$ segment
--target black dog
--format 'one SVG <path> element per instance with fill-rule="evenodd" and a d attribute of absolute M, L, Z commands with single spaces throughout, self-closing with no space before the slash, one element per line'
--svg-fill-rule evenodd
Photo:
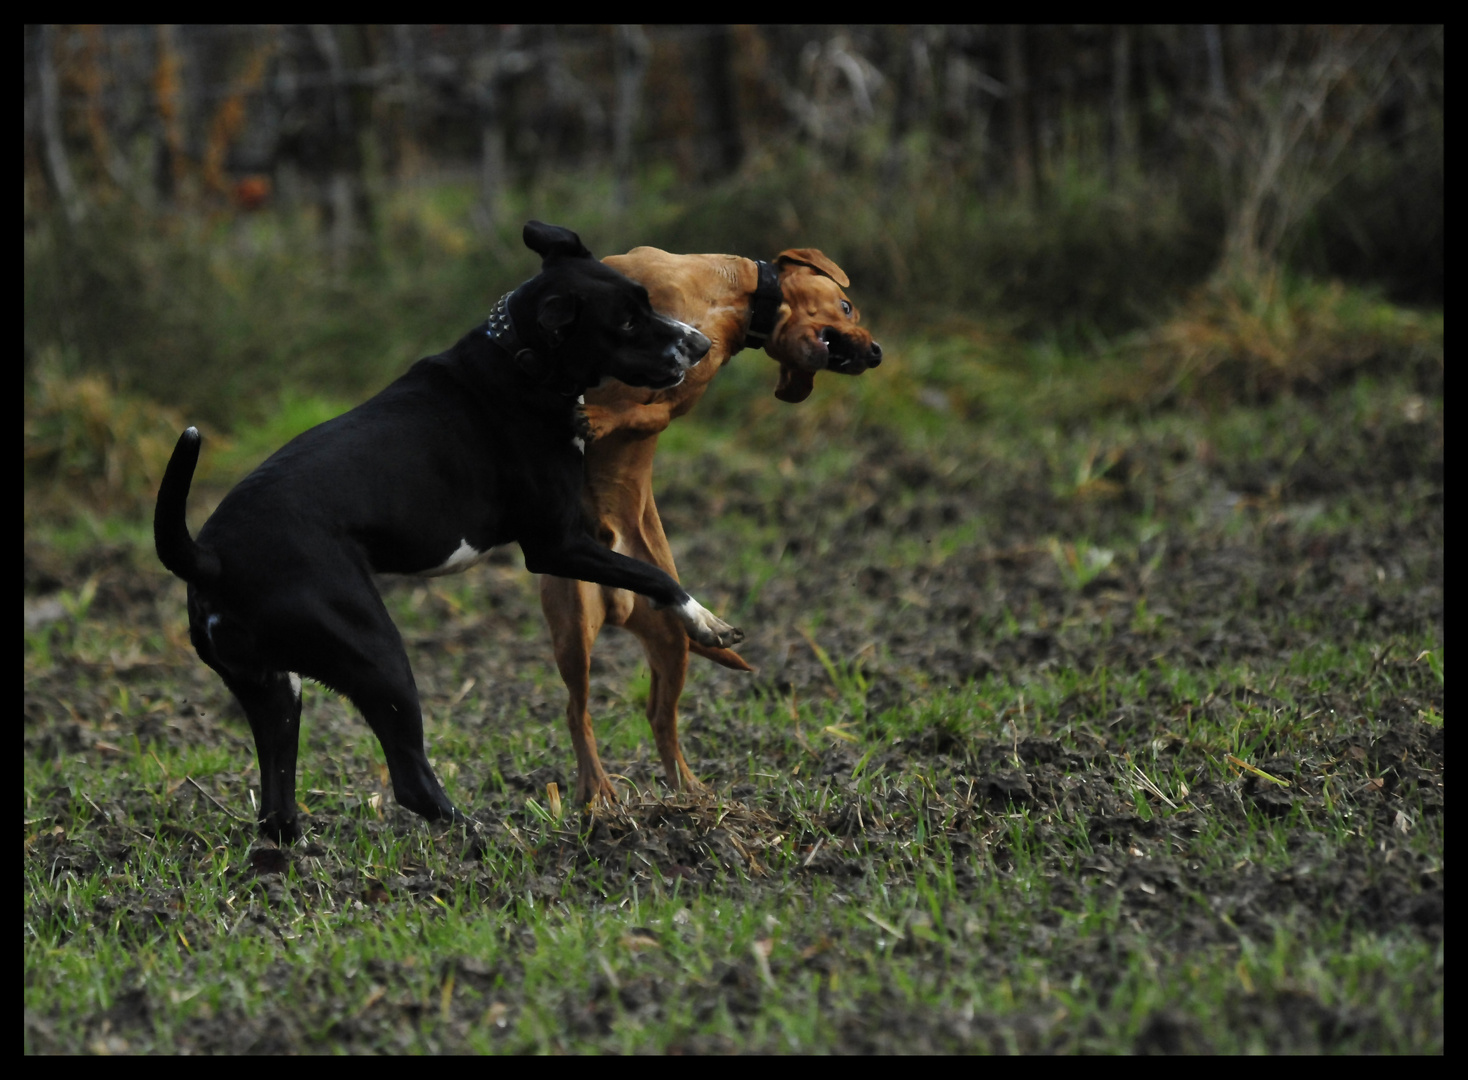
<path fill-rule="evenodd" d="M 370 401 L 297 437 L 232 489 L 194 541 L 189 535 L 184 510 L 201 440 L 195 428 L 183 432 L 165 473 L 155 511 L 155 545 L 162 564 L 187 582 L 191 640 L 200 657 L 220 675 L 245 710 L 254 735 L 261 774 L 260 829 L 277 840 L 297 838 L 295 787 L 303 675 L 343 693 L 358 707 L 383 746 L 397 801 L 430 820 L 458 817 L 426 759 L 419 698 L 402 641 L 373 584 L 374 573 L 433 575 L 462 571 L 497 545 L 518 541 L 528 570 L 632 590 L 678 612 L 693 639 L 714 648 L 734 644 L 743 635 L 705 610 L 665 572 L 611 551 L 589 536 L 582 515 L 583 462 L 578 434 L 577 395 L 606 378 L 657 389 L 675 386 L 709 348 L 709 340 L 690 326 L 653 313 L 645 288 L 595 260 L 574 232 L 532 221 L 523 230 L 526 244 L 544 258 L 541 273 L 499 301 L 490 319 L 441 355 L 424 359 Z"/>

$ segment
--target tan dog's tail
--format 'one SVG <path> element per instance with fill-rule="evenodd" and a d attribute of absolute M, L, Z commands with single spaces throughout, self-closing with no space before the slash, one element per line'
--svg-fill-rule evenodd
<path fill-rule="evenodd" d="M 689 648 L 691 652 L 710 660 L 732 670 L 752 672 L 754 668 L 735 652 L 726 648 L 716 648 L 704 646 L 689 638 Z"/>

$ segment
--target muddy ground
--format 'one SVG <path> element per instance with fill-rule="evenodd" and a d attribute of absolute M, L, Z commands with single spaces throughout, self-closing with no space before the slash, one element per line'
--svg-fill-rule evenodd
<path fill-rule="evenodd" d="M 502 746 L 495 760 L 458 760 L 449 790 L 483 826 L 477 840 L 436 830 L 434 843 L 454 852 L 451 872 L 382 881 L 336 858 L 323 836 L 424 828 L 385 796 L 381 821 L 342 803 L 313 809 L 311 837 L 288 853 L 257 846 L 242 885 L 263 934 L 273 926 L 272 890 L 376 903 L 446 895 L 470 878 L 489 909 L 522 895 L 589 905 L 654 876 L 739 898 L 825 876 L 851 897 L 872 889 L 871 870 L 918 865 L 903 852 L 945 835 L 960 887 L 1013 870 L 1016 814 L 1054 887 L 1022 933 L 990 934 L 972 911 L 953 932 L 999 976 L 1043 955 L 1060 984 L 1079 974 L 1102 988 L 1117 979 L 1119 943 L 1061 935 L 1059 910 L 1083 910 L 1089 893 L 1117 900 L 1126 937 L 1176 956 L 1235 946 L 1241 933 L 1268 942 L 1275 927 L 1338 922 L 1350 933 L 1442 941 L 1443 684 L 1417 652 L 1443 639 L 1443 416 L 1414 398 L 1361 418 L 1346 389 L 1284 409 L 1279 423 L 1307 431 L 1275 455 L 1222 452 L 1197 420 L 1154 424 L 1123 435 L 1061 433 L 1059 450 L 994 453 L 977 441 L 921 453 L 878 426 L 841 435 L 854 450 L 838 469 L 808 432 L 770 461 L 698 453 L 660 463 L 660 505 L 686 584 L 745 627 L 753 677 L 700 666 L 683 701 L 685 754 L 724 803 L 663 797 L 644 725 L 634 751 L 609 750 L 606 763 L 643 793 L 580 837 L 569 827 L 508 878 L 484 857 L 529 827 L 525 798 L 574 789 L 574 767 L 534 591 L 513 553 L 475 571 L 482 604 L 407 583 L 394 595 L 414 616 L 405 633 L 428 711 L 472 733 L 541 724 L 555 735 L 537 762 Z M 24 737 L 28 755 L 106 760 L 114 747 L 229 744 L 237 748 L 241 771 L 212 778 L 208 790 L 241 816 L 254 758 L 247 731 L 217 680 L 184 649 L 182 590 L 130 548 L 99 546 L 69 557 L 27 541 L 27 612 L 95 577 L 89 621 L 136 630 L 138 645 L 101 659 L 58 651 L 49 670 L 26 672 Z M 140 790 L 81 820 L 67 786 L 32 793 L 26 860 L 79 874 L 128 858 L 156 819 L 181 837 L 248 850 L 253 834 L 186 784 L 166 795 Z M 1234 990 L 1215 1029 L 1183 1010 L 1157 1011 L 1136 1035 L 1136 1050 L 1209 1050 L 1222 1029 L 1251 1031 L 1268 1050 L 1389 1046 L 1387 1009 Z M 1089 1035 L 1039 1010 L 1000 1018 L 904 1008 L 894 996 L 840 1021 L 842 1051 L 1087 1048 Z M 269 1016 L 200 1020 L 175 1048 L 205 1051 L 367 1048 L 404 1016 L 391 1003 L 320 1033 L 309 1001 Z M 754 1013 L 763 984 L 753 961 L 742 960 L 705 985 L 623 984 L 567 1012 L 568 1028 L 597 1032 L 616 1008 L 654 1012 L 669 993 Z M 358 794 L 374 789 L 363 759 L 335 760 L 357 721 L 335 704 L 307 718 L 303 757 Z M 630 637 L 606 635 L 595 671 L 595 714 L 627 716 L 639 655 Z M 1219 858 L 1210 844 L 1260 816 L 1288 826 L 1292 863 Z M 1366 643 L 1376 652 L 1368 670 L 1330 681 L 1290 672 L 1290 659 L 1332 643 L 1346 654 Z M 1145 813 L 1129 775 L 1130 761 L 1148 761 L 1151 773 L 1185 778 L 1187 814 Z M 167 887 L 102 896 L 97 919 L 175 920 Z M 149 998 L 142 991 L 89 1021 L 93 1038 L 136 1038 L 148 1029 Z M 1232 728 L 1278 785 L 1223 764 L 1229 745 L 1191 732 Z M 834 793 L 824 806 L 800 804 L 754 773 L 796 777 Z M 1038 707 L 1025 690 L 1070 670 L 1079 689 Z M 28 1014 L 32 1049 L 76 1049 L 53 1035 L 57 1018 Z M 460 979 L 501 985 L 512 1010 L 514 971 L 486 972 L 463 960 Z M 1121 683 L 1143 671 L 1158 675 L 1148 689 L 1108 693 L 1094 675 L 1105 668 Z M 821 737 L 815 718 L 845 715 L 861 742 Z M 970 683 L 981 688 L 964 716 L 932 705 Z M 780 873 L 766 844 L 793 834 L 797 860 Z M 798 734 L 758 717 L 789 715 L 791 696 L 809 719 Z M 1076 482 L 1083 455 L 1107 464 L 1091 484 Z M 1113 552 L 1108 566 L 1082 574 L 1088 548 Z M 151 711 L 123 717 L 119 684 Z M 864 790 L 851 775 L 873 745 Z M 791 963 L 830 964 L 839 947 Z M 810 641 L 839 663 L 834 682 Z M 482 688 L 451 707 L 467 676 Z M 1412 838 L 1436 829 L 1436 853 Z M 674 1049 L 737 1049 L 719 1040 Z M 1426 1024 L 1440 1046 L 1441 1014 Z"/>

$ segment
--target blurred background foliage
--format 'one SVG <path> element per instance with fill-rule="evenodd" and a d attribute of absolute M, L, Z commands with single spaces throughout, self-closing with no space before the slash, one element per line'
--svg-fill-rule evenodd
<path fill-rule="evenodd" d="M 537 266 L 519 237 L 528 216 L 572 226 L 599 255 L 644 245 L 770 258 L 787 246 L 819 246 L 844 266 L 868 323 L 906 346 L 865 393 L 901 393 L 979 416 L 1059 354 L 1105 375 L 1088 404 L 1151 409 L 1290 393 L 1373 365 L 1412 364 L 1440 394 L 1443 278 L 1443 36 L 1442 27 L 1045 26 L 838 27 L 42 26 L 24 29 L 25 441 L 27 516 L 65 514 L 76 501 L 106 513 L 145 513 L 172 440 L 187 418 L 259 443 L 367 396 L 416 359 L 446 347 Z M 729 379 L 710 420 L 769 410 L 767 371 Z"/>

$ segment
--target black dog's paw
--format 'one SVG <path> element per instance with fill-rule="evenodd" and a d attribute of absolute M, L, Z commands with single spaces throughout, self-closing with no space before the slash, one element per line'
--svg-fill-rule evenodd
<path fill-rule="evenodd" d="M 683 604 L 673 609 L 677 616 L 683 623 L 690 638 L 707 648 L 728 648 L 743 641 L 744 635 L 742 630 L 723 621 L 696 601 L 690 596 Z"/>
<path fill-rule="evenodd" d="M 595 440 L 597 434 L 594 428 L 592 420 L 587 413 L 588 406 L 584 402 L 578 403 L 574 411 L 573 423 L 576 437 L 588 445 Z"/>

